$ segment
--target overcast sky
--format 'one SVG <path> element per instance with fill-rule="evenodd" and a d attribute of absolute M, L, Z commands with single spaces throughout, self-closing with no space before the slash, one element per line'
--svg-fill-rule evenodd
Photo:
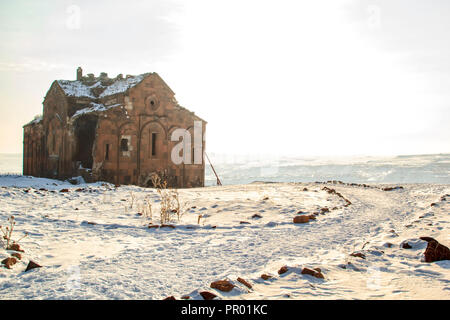
<path fill-rule="evenodd" d="M 210 152 L 291 155 L 368 155 L 450 153 L 450 1 L 442 0 L 425 1 L 397 0 L 376 1 L 346 0 L 314 1 L 185 0 L 169 1 L 28 1 L 17 0 L 0 2 L 0 153 L 22 152 L 23 125 L 42 112 L 42 100 L 54 79 L 75 79 L 77 66 L 81 66 L 85 73 L 107 72 L 111 76 L 149 72 L 158 72 L 174 91 L 180 104 L 193 111 L 207 121 L 207 147 Z"/>

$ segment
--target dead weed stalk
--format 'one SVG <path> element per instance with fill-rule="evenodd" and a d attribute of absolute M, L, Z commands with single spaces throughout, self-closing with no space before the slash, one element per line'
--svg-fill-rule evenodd
<path fill-rule="evenodd" d="M 163 181 L 158 175 L 153 175 L 152 180 L 153 185 L 160 197 L 160 223 L 163 224 L 168 223 L 172 221 L 173 216 L 176 216 L 178 221 L 180 221 L 184 213 L 181 207 L 178 190 L 176 189 L 167 189 L 167 181 Z"/>
<path fill-rule="evenodd" d="M 5 227 L 1 226 L 0 227 L 1 232 L 3 233 L 3 237 L 0 240 L 1 243 L 3 247 L 7 250 L 11 250 L 13 244 L 17 244 L 23 239 L 28 236 L 28 233 L 24 233 L 26 234 L 18 240 L 13 240 L 12 237 L 14 229 L 16 222 L 14 216 L 9 216 L 8 221 L 9 225 Z"/>

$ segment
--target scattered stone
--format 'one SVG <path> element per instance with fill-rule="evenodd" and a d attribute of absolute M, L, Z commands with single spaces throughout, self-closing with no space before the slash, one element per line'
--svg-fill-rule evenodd
<path fill-rule="evenodd" d="M 281 267 L 278 271 L 279 276 L 280 275 L 286 273 L 288 271 L 288 267 L 286 266 Z"/>
<path fill-rule="evenodd" d="M 61 189 L 60 191 L 61 193 L 65 193 L 69 192 L 69 190 L 65 188 L 66 189 Z"/>
<path fill-rule="evenodd" d="M 267 280 L 273 277 L 271 276 L 266 274 L 262 274 L 261 277 L 263 280 Z"/>
<path fill-rule="evenodd" d="M 270 197 L 266 196 L 261 200 L 266 201 L 270 199 L 268 198 Z"/>
<path fill-rule="evenodd" d="M 38 190 L 43 191 L 48 191 L 48 190 L 44 188 L 41 188 Z"/>
<path fill-rule="evenodd" d="M 24 252 L 24 250 L 22 250 L 19 244 L 15 243 L 12 244 L 6 249 L 9 250 L 20 252 Z"/>
<path fill-rule="evenodd" d="M 321 213 L 330 212 L 329 208 L 325 207 L 323 208 L 321 208 Z"/>
<path fill-rule="evenodd" d="M 203 298 L 205 300 L 212 300 L 218 296 L 210 292 L 206 291 L 203 291 L 199 293 Z"/>
<path fill-rule="evenodd" d="M 303 191 L 308 191 L 308 188 L 305 187 L 304 189 L 303 187 Z"/>
<path fill-rule="evenodd" d="M 9 257 L 1 261 L 1 262 L 7 269 L 11 269 L 11 265 L 12 266 L 17 263 L 17 259 L 13 257 Z"/>
<path fill-rule="evenodd" d="M 263 217 L 259 214 L 255 214 L 250 218 L 254 219 L 258 219 Z"/>
<path fill-rule="evenodd" d="M 324 278 L 323 274 L 319 271 L 311 269 L 305 267 L 304 269 L 303 267 L 301 274 L 311 275 L 312 276 L 317 278 L 324 279 Z"/>
<path fill-rule="evenodd" d="M 210 285 L 211 288 L 216 289 L 223 292 L 230 292 L 235 286 L 230 282 L 226 280 L 217 280 L 219 281 L 212 282 Z"/>
<path fill-rule="evenodd" d="M 31 260 L 30 260 L 25 271 L 26 272 L 32 269 L 37 268 L 41 268 L 42 266 L 38 264 Z"/>
<path fill-rule="evenodd" d="M 237 281 L 241 283 L 250 289 L 252 289 L 252 285 L 248 282 L 242 278 L 238 277 L 237 280 Z"/>
<path fill-rule="evenodd" d="M 240 224 L 250 224 L 250 222 L 246 221 L 240 221 Z"/>
<path fill-rule="evenodd" d="M 147 227 L 151 229 L 152 228 L 159 228 L 159 225 L 150 225 Z"/>
<path fill-rule="evenodd" d="M 410 249 L 413 247 L 407 243 L 409 242 L 403 242 L 402 244 L 402 248 L 405 249 Z"/>
<path fill-rule="evenodd" d="M 173 225 L 167 224 L 163 224 L 159 227 L 162 228 L 170 228 L 174 229 L 177 228 Z"/>
<path fill-rule="evenodd" d="M 87 224 L 91 225 L 95 225 L 98 223 L 94 222 L 89 222 L 88 220 Z"/>
<path fill-rule="evenodd" d="M 23 259 L 22 258 L 21 254 L 16 252 L 14 253 L 12 253 L 11 256 L 17 258 L 19 260 Z"/>
<path fill-rule="evenodd" d="M 139 212 L 138 211 L 137 215 L 142 216 L 143 214 Z"/>
<path fill-rule="evenodd" d="M 307 216 L 309 217 L 309 220 L 316 220 L 316 215 L 312 214 Z"/>
<path fill-rule="evenodd" d="M 430 237 L 421 237 L 420 239 L 428 242 L 427 248 L 426 249 L 424 253 L 425 257 L 425 262 L 431 262 L 445 260 L 450 260 L 450 249 L 447 247 L 441 244 L 436 240 Z"/>
<path fill-rule="evenodd" d="M 334 194 L 337 192 L 335 191 L 337 190 L 333 189 L 327 187 L 325 187 L 321 189 L 324 190 L 328 192 L 330 194 Z"/>
<path fill-rule="evenodd" d="M 164 300 L 176 300 L 174 296 L 170 296 L 163 299 Z"/>
<path fill-rule="evenodd" d="M 400 190 L 405 189 L 401 186 L 398 186 L 391 188 L 391 190 Z M 385 190 L 388 191 L 390 190 Z"/>
<path fill-rule="evenodd" d="M 310 219 L 310 217 L 308 216 L 302 215 L 298 215 L 300 216 L 295 216 L 293 219 L 293 223 L 308 223 Z"/>
<path fill-rule="evenodd" d="M 438 205 L 435 203 L 430 203 L 432 204 L 429 206 L 433 207 Z"/>
<path fill-rule="evenodd" d="M 188 300 L 192 298 L 188 295 L 184 295 L 180 298 L 183 300 Z"/>
<path fill-rule="evenodd" d="M 357 257 L 364 259 L 366 259 L 365 255 L 363 253 L 359 252 L 354 252 L 350 254 L 350 256 Z"/>

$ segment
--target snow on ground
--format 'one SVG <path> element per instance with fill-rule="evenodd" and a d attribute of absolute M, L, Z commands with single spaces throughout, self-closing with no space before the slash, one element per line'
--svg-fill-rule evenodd
<path fill-rule="evenodd" d="M 450 197 L 440 200 L 443 195 L 450 194 L 450 185 L 410 184 L 399 190 L 381 191 L 381 185 L 371 184 L 369 188 L 357 185 L 302 183 L 264 183 L 179 190 L 180 198 L 187 209 L 180 222 L 174 221 L 175 228 L 148 229 L 149 219 L 137 214 L 148 200 L 153 206 L 153 223 L 159 223 L 157 214 L 159 197 L 155 190 L 131 186 L 116 187 L 103 183 L 75 185 L 55 180 L 16 176 L 1 176 L 0 181 L 0 223 L 4 225 L 11 214 L 17 221 L 15 239 L 29 233 L 20 243 L 25 252 L 22 259 L 10 269 L 0 268 L 0 299 L 159 299 L 173 295 L 178 299 L 186 293 L 195 299 L 200 297 L 198 292 L 205 290 L 227 299 L 450 299 L 450 261 L 427 263 L 421 261 L 426 244 L 419 236 L 430 236 L 449 247 L 449 219 Z M 299 210 L 309 214 L 320 212 L 325 206 L 331 210 L 317 216 L 317 220 L 304 224 L 293 224 L 292 220 Z M 237 286 L 228 294 L 209 288 L 211 281 L 229 279 Z M 299 273 L 303 266 L 322 269 L 325 279 L 319 279 Z M 334 189 L 353 203 L 345 208 L 345 199 L 321 189 L 325 186 Z M 41 264 L 42 268 L 23 272 L 30 259 Z M 237 277 L 245 278 L 254 286 L 250 290 L 236 281 Z M 278 268 L 288 265 L 288 272 L 278 276 Z M 364 253 L 365 259 L 349 256 L 354 252 Z M 266 281 L 259 278 L 264 272 L 274 277 Z M 412 249 L 404 249 L 400 246 L 406 239 Z M 2 260 L 10 254 L 1 248 L 0 256 Z M 66 188 L 70 192 L 59 192 Z"/>

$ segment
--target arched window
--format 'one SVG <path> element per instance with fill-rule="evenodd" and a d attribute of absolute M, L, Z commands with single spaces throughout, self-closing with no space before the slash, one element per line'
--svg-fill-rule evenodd
<path fill-rule="evenodd" d="M 128 139 L 126 138 L 122 138 L 121 141 L 120 145 L 121 151 L 129 151 L 128 144 Z"/>
<path fill-rule="evenodd" d="M 156 132 L 152 132 L 151 135 L 151 153 L 150 153 L 152 157 L 156 157 L 157 155 L 157 138 L 158 134 Z"/>

